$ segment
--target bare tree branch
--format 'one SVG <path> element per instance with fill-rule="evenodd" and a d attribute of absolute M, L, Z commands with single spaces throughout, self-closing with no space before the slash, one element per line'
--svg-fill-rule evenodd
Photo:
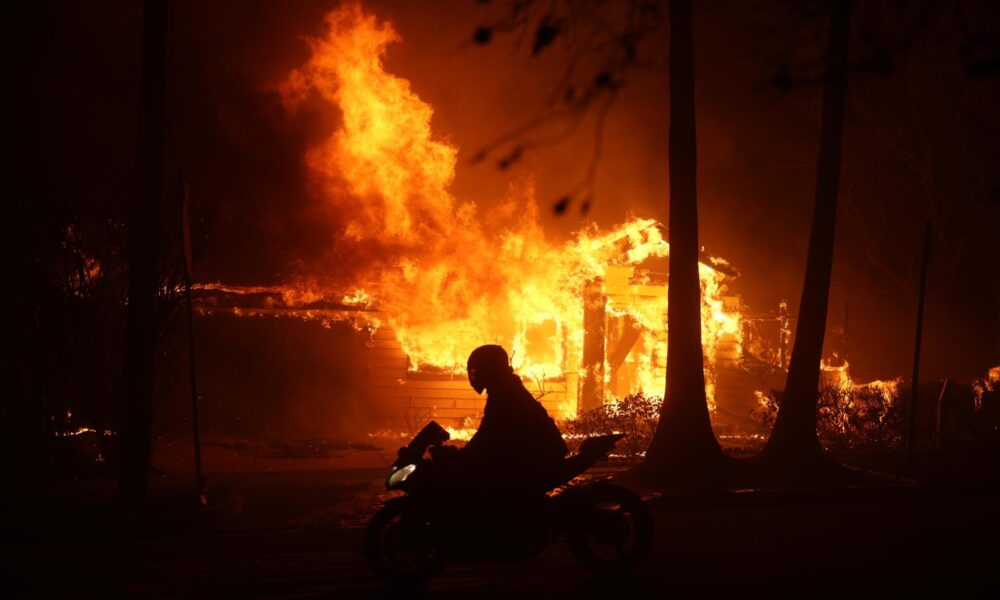
<path fill-rule="evenodd" d="M 478 163 L 497 155 L 496 168 L 506 169 L 518 162 L 527 152 L 564 142 L 572 137 L 587 118 L 594 113 L 595 127 L 587 167 L 576 184 L 552 205 L 556 214 L 563 214 L 573 202 L 579 202 L 581 212 L 587 212 L 593 201 L 607 115 L 620 90 L 635 70 L 649 65 L 640 58 L 640 46 L 662 23 L 662 0 L 631 0 L 626 3 L 610 3 L 597 0 L 554 0 L 547 2 L 532 0 L 512 0 L 502 3 L 491 3 L 490 11 L 500 16 L 485 19 L 472 35 L 476 44 L 491 44 L 496 33 L 515 35 L 515 45 L 522 46 L 529 32 L 533 35 L 530 56 L 537 56 L 559 42 L 571 56 L 547 101 L 548 108 L 521 126 L 497 136 L 472 156 L 472 163 Z"/>

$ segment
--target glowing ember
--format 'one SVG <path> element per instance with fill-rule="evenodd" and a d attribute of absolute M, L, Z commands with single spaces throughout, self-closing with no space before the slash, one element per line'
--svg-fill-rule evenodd
<path fill-rule="evenodd" d="M 993 392 L 1000 381 L 1000 364 L 990 369 L 983 378 L 975 380 L 972 385 L 974 396 L 974 405 L 977 411 L 982 407 L 982 403 L 983 395 L 987 392 Z"/>
<path fill-rule="evenodd" d="M 60 432 L 56 432 L 56 437 L 75 437 L 90 433 L 96 433 L 96 430 L 91 428 L 81 427 L 75 430 L 71 431 Z"/>
<path fill-rule="evenodd" d="M 77 437 L 93 433 L 97 435 L 98 431 L 92 428 L 84 427 L 80 427 L 70 431 L 55 431 L 55 437 Z M 110 430 L 103 430 L 102 435 L 106 436 L 110 436 L 114 435 L 114 432 Z"/>
<path fill-rule="evenodd" d="M 848 388 L 854 385 L 849 372 L 849 363 L 845 360 L 841 365 L 833 364 L 822 358 L 820 368 L 821 378 L 820 387 L 825 387 Z"/>

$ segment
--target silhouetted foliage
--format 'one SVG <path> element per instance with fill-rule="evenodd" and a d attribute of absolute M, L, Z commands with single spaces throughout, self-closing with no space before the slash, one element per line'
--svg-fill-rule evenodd
<path fill-rule="evenodd" d="M 994 369 L 983 377 L 976 380 L 972 383 L 974 412 L 973 430 L 977 439 L 987 444 L 1000 445 L 1000 371 L 1000 367 Z"/>
<path fill-rule="evenodd" d="M 662 404 L 662 397 L 650 396 L 640 392 L 603 405 L 599 407 L 579 413 L 576 419 L 568 421 L 564 426 L 565 433 L 571 434 L 571 443 L 578 443 L 584 437 L 622 433 L 628 435 L 616 446 L 616 452 L 628 457 L 637 457 L 644 453 L 650 442 L 657 425 Z"/>
<path fill-rule="evenodd" d="M 9 432 L 4 436 L 5 455 L 15 471 L 82 476 L 114 466 L 121 423 L 123 343 L 127 273 L 124 251 L 125 202 L 131 182 L 108 177 L 93 184 L 71 179 L 34 179 L 35 186 L 18 188 L 8 196 L 4 226 L 5 254 L 16 259 L 0 262 L 0 277 L 11 284 L 0 297 L 3 314 L 18 316 L 3 320 L 5 395 L 1 414 Z M 155 313 L 161 347 L 168 342 L 169 330 L 165 327 L 177 304 L 181 270 L 179 205 L 169 201 L 157 220 L 164 229 L 158 254 Z"/>
<path fill-rule="evenodd" d="M 86 207 L 59 195 L 23 203 L 14 200 L 19 231 L 5 238 L 20 260 L 5 262 L 4 280 L 18 283 L 3 293 L 4 314 L 30 315 L 27 319 L 10 319 L 5 328 L 5 378 L 9 386 L 4 405 L 4 421 L 12 428 L 4 440 L 16 449 L 18 469 L 31 469 L 36 459 L 58 473 L 72 467 L 72 446 L 55 437 L 89 427 L 99 432 L 116 427 L 119 398 L 120 349 L 124 295 L 123 269 L 120 248 L 122 223 L 104 210 L 116 208 L 98 201 Z"/>
<path fill-rule="evenodd" d="M 903 441 L 905 427 L 906 403 L 897 395 L 887 395 L 884 390 L 872 385 L 827 386 L 817 394 L 817 432 L 823 447 L 839 449 L 872 448 L 897 448 Z M 772 427 L 781 402 L 781 392 L 773 390 L 758 397 L 759 404 L 752 414 L 765 427 Z"/>
<path fill-rule="evenodd" d="M 535 38 L 532 50 L 532 55 L 538 55 L 540 52 L 553 43 L 561 28 L 561 20 L 546 15 L 540 22 L 536 30 Z"/>
<path fill-rule="evenodd" d="M 476 43 L 481 45 L 485 45 L 489 43 L 492 38 L 492 29 L 485 27 L 478 27 L 473 34 L 473 38 Z"/>
<path fill-rule="evenodd" d="M 18 282 L 2 295 L 4 313 L 31 316 L 7 321 L 4 332 L 9 351 L 4 357 L 8 391 L 4 405 L 4 422 L 12 427 L 5 441 L 17 449 L 17 469 L 32 469 L 34 459 L 48 472 L 80 474 L 95 469 L 94 459 L 108 466 L 116 460 L 116 433 L 120 430 L 122 353 L 127 274 L 124 253 L 124 205 L 114 182 L 107 182 L 108 191 L 96 191 L 51 182 L 39 188 L 38 195 L 12 199 L 11 214 L 17 230 L 4 238 L 9 250 L 18 260 L 4 262 L 3 279 Z M 160 221 L 166 225 L 162 250 L 164 258 L 158 266 L 156 320 L 165 325 L 177 304 L 181 262 L 176 214 L 163 214 Z M 163 328 L 158 342 L 164 344 L 168 332 Z"/>

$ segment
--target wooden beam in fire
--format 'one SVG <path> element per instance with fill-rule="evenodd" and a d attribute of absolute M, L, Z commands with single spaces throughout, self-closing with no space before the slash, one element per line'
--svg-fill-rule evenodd
<path fill-rule="evenodd" d="M 364 313 L 377 312 L 377 308 L 372 305 L 346 302 L 325 296 L 313 301 L 293 304 L 288 304 L 283 297 L 283 290 L 278 287 L 256 286 L 231 286 L 223 284 L 201 284 L 192 287 L 194 306 L 199 313 L 206 314 L 223 312 L 232 313 L 242 312 L 275 315 L 287 314 L 292 315 L 307 312 L 320 316 L 326 314 L 333 316 L 345 313 Z"/>

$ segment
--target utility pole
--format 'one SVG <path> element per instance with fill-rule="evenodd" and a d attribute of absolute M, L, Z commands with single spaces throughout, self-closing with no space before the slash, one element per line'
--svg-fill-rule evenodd
<path fill-rule="evenodd" d="M 167 56 L 169 0 L 146 0 L 143 13 L 142 54 L 136 163 L 136 180 L 126 227 L 126 252 L 129 272 L 124 349 L 123 404 L 118 490 L 119 499 L 128 510 L 141 510 L 146 504 L 152 446 L 152 425 L 155 345 L 157 330 L 155 309 L 157 290 L 157 255 L 160 239 L 160 220 L 163 197 L 163 173 L 165 145 Z"/>
<path fill-rule="evenodd" d="M 202 471 L 199 415 L 199 397 L 198 393 L 192 295 L 193 259 L 190 223 L 190 200 L 189 189 L 182 176 L 179 183 L 182 202 L 182 224 L 184 267 L 184 284 L 187 320 L 188 347 L 189 353 L 189 374 L 191 398 L 195 477 L 195 489 L 197 501 L 203 506 L 207 506 L 207 499 L 205 493 L 205 480 Z"/>
<path fill-rule="evenodd" d="M 915 445 L 916 424 L 918 400 L 919 371 L 922 336 L 922 325 L 924 309 L 926 276 L 931 253 L 932 239 L 932 231 L 931 224 L 927 222 L 924 229 L 922 258 L 919 285 L 914 354 L 910 409 L 907 442 L 906 464 L 905 469 L 907 473 L 912 472 L 913 456 Z"/>

